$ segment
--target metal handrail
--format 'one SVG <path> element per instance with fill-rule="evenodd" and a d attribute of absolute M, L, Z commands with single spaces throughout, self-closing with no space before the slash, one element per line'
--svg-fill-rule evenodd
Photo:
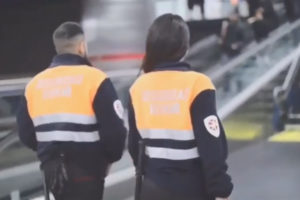
<path fill-rule="evenodd" d="M 256 55 L 257 53 L 258 52 L 264 49 L 268 46 L 273 44 L 275 42 L 282 38 L 297 28 L 300 27 L 300 19 L 291 24 L 286 25 L 282 25 L 287 27 L 283 29 L 283 27 L 278 27 L 283 30 L 282 31 L 274 32 L 274 34 L 267 39 L 260 43 L 258 45 L 246 52 L 241 54 L 228 63 L 223 66 L 216 66 L 209 70 L 208 70 L 206 74 L 213 80 L 215 80 L 215 82 L 218 82 L 227 72 L 232 70 L 235 68 L 240 66 L 243 62 L 251 57 Z"/>
<path fill-rule="evenodd" d="M 227 117 L 243 104 L 259 91 L 268 83 L 272 81 L 275 78 L 283 71 L 287 69 L 290 65 L 292 63 L 296 60 L 298 60 L 300 55 L 300 47 L 299 47 L 290 54 L 284 58 L 276 65 L 266 73 L 257 80 L 251 84 L 241 92 L 230 100 L 230 102 L 223 106 L 222 107 L 219 111 L 220 118 L 223 119 Z"/>
<path fill-rule="evenodd" d="M 284 92 L 284 98 L 287 98 L 287 96 L 293 84 L 295 79 L 297 76 L 300 66 L 300 59 L 298 56 L 298 58 L 294 60 L 283 83 L 281 86 L 277 86 L 274 90 L 273 95 L 275 100 L 277 100 L 279 97 L 281 92 Z"/>
<path fill-rule="evenodd" d="M 294 116 L 292 115 L 285 115 L 288 114 L 288 111 L 285 105 L 286 105 L 285 102 L 286 102 L 291 89 L 294 83 L 300 69 L 300 57 L 296 57 L 298 58 L 294 59 L 291 65 L 287 75 L 282 85 L 274 88 L 273 93 L 274 104 L 277 105 L 277 106 L 279 113 L 280 116 L 285 116 L 289 118 L 294 118 Z M 299 117 L 298 114 L 297 117 Z"/>
<path fill-rule="evenodd" d="M 273 96 L 275 103 L 279 104 L 283 101 L 285 101 L 290 90 L 296 77 L 299 70 L 299 63 L 300 59 L 299 57 L 293 61 L 286 77 L 282 85 L 280 86 L 275 87 L 273 91 Z"/>

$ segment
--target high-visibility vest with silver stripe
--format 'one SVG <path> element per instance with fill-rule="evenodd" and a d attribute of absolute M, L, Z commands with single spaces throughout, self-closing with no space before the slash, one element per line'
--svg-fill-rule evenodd
<path fill-rule="evenodd" d="M 58 67 L 50 68 L 42 72 L 33 78 L 26 87 L 25 94 L 29 114 L 34 124 L 36 131 L 36 137 L 38 142 L 50 142 L 54 141 L 69 142 L 96 142 L 100 140 L 97 122 L 93 108 L 93 101 L 100 85 L 106 79 L 106 75 L 99 70 L 88 66 L 60 66 Z"/>
<path fill-rule="evenodd" d="M 198 152 L 191 120 L 190 108 L 193 101 L 202 91 L 210 89 L 214 90 L 214 87 L 209 78 L 202 74 L 194 72 L 168 71 L 158 71 L 145 74 L 138 79 L 131 88 L 130 91 L 131 99 L 135 115 L 136 125 L 140 135 L 146 143 L 146 154 L 151 158 L 174 160 L 186 160 L 198 158 L 200 156 Z"/>

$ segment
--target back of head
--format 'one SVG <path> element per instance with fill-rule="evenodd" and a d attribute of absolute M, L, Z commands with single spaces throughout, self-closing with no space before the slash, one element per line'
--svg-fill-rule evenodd
<path fill-rule="evenodd" d="M 82 28 L 78 23 L 74 22 L 66 22 L 62 24 L 54 31 L 53 36 L 53 40 L 56 51 L 59 54 L 64 54 L 68 53 L 73 54 L 80 54 L 80 49 L 82 45 L 85 45 L 84 38 L 84 32 Z M 86 52 L 81 52 L 84 53 Z"/>
<path fill-rule="evenodd" d="M 145 73 L 152 71 L 155 66 L 162 63 L 171 62 L 176 62 L 181 60 L 185 55 L 189 47 L 190 35 L 189 30 L 187 25 L 181 17 L 177 15 L 170 14 L 166 14 L 159 17 L 154 21 L 149 30 L 146 45 L 146 54 L 143 63 L 142 67 Z"/>

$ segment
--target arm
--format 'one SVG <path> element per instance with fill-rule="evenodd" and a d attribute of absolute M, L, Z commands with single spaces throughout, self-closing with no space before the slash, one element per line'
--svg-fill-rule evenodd
<path fill-rule="evenodd" d="M 116 92 L 110 80 L 106 78 L 99 87 L 94 99 L 93 106 L 96 117 L 99 123 L 99 128 L 100 138 L 101 144 L 103 144 L 105 152 L 107 156 L 108 161 L 111 163 L 119 160 L 122 156 L 125 144 L 126 134 L 126 129 L 124 125 L 122 117 L 123 113 L 123 108 L 121 103 L 118 99 Z"/>
<path fill-rule="evenodd" d="M 36 138 L 34 125 L 31 118 L 30 117 L 28 111 L 26 98 L 23 96 L 21 99 L 20 105 L 17 116 L 17 121 L 19 137 L 22 143 L 28 147 L 35 151 L 37 150 L 37 142 Z"/>
<path fill-rule="evenodd" d="M 227 169 L 228 167 L 226 163 L 227 155 L 227 144 L 225 134 L 220 120 L 217 115 L 216 111 L 215 98 L 215 90 L 211 89 L 212 90 L 206 90 L 200 93 L 195 99 L 192 104 L 191 109 L 191 115 L 193 127 L 201 160 L 202 161 L 206 184 L 206 188 L 209 194 L 214 197 L 218 197 L 227 198 L 231 194 L 233 187 L 230 176 L 227 173 Z"/>
<path fill-rule="evenodd" d="M 128 110 L 129 129 L 128 144 L 128 149 L 131 156 L 133 160 L 134 165 L 137 166 L 138 160 L 138 156 L 139 146 L 138 144 L 141 139 L 141 137 L 138 131 L 136 126 L 135 115 L 133 107 L 130 99 L 129 101 Z"/>

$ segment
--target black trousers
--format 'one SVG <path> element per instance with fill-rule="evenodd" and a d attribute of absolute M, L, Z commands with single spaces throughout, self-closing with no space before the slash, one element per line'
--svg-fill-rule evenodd
<path fill-rule="evenodd" d="M 75 165 L 67 164 L 66 166 L 68 177 L 68 181 L 66 181 L 63 188 L 61 194 L 56 190 L 49 191 L 54 195 L 56 200 L 101 200 L 103 196 L 104 181 L 90 174 L 85 170 L 82 169 Z M 54 161 L 50 161 L 46 163 L 41 167 L 44 173 L 44 174 L 48 188 L 53 184 L 53 177 L 57 175 L 56 168 L 59 161 L 55 160 Z"/>
<path fill-rule="evenodd" d="M 178 196 L 178 195 L 173 193 L 169 191 L 164 190 L 158 186 L 150 180 L 149 179 L 145 179 L 143 182 L 141 197 L 142 200 L 214 200 L 212 199 L 205 199 L 200 197 L 198 198 L 191 198 L 182 196 Z"/>

